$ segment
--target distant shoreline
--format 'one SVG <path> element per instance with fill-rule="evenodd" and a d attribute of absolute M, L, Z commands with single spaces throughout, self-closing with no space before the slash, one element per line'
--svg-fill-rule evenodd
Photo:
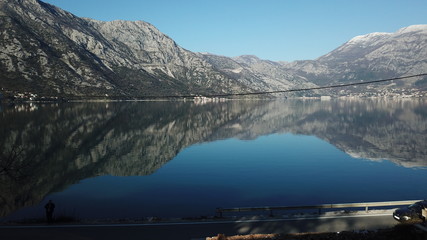
<path fill-rule="evenodd" d="M 399 100 L 422 100 L 427 99 L 427 96 L 340 96 L 336 97 L 328 96 L 320 96 L 316 97 L 267 97 L 263 98 L 255 97 L 245 97 L 223 98 L 208 98 L 206 97 L 202 98 L 192 97 L 194 98 L 169 97 L 147 98 L 142 97 L 140 98 L 109 98 L 93 97 L 71 98 L 63 98 L 49 97 L 37 99 L 17 98 L 13 99 L 7 98 L 0 99 L 0 103 L 54 103 L 77 102 L 187 102 L 199 102 L 203 103 L 212 102 L 221 102 L 241 100 L 274 100 L 278 99 L 299 100 L 320 100 L 324 101 L 333 100 L 351 100 L 358 99 L 362 100 L 367 99 L 376 99 Z"/>

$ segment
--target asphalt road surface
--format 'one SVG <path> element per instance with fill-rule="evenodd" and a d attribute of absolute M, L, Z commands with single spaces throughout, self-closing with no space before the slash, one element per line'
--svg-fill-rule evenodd
<path fill-rule="evenodd" d="M 58 239 L 65 240 L 122 240 L 131 239 L 146 240 L 171 239 L 175 240 L 186 239 L 203 239 L 222 233 L 228 236 L 261 233 L 286 233 L 309 232 L 336 232 L 350 230 L 363 230 L 387 228 L 392 227 L 398 223 L 394 220 L 390 214 L 374 214 L 370 215 L 366 215 L 319 217 L 292 219 L 268 219 L 264 220 L 224 221 L 168 223 L 138 224 L 96 225 L 64 225 L 30 226 L 0 226 L 0 240 L 7 240 L 29 239 L 34 240 L 54 240 Z"/>

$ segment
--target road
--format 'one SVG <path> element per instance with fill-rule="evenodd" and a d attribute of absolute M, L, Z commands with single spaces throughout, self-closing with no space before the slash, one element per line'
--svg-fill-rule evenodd
<path fill-rule="evenodd" d="M 14 227 L 0 226 L 0 239 L 5 240 L 19 240 L 24 239 L 39 240 L 43 240 L 47 239 L 52 240 L 58 239 L 65 240 L 116 240 L 127 239 L 131 240 L 136 239 L 140 240 L 163 239 L 183 240 L 200 239 L 215 236 L 219 233 L 223 233 L 229 236 L 236 235 L 259 233 L 285 233 L 308 232 L 335 232 L 349 230 L 390 228 L 398 223 L 389 214 L 374 214 L 370 215 L 366 215 L 319 217 L 292 219 L 272 219 L 262 220 L 228 221 L 195 222 L 144 224 L 97 225 L 62 225 L 40 226 L 18 226 Z"/>

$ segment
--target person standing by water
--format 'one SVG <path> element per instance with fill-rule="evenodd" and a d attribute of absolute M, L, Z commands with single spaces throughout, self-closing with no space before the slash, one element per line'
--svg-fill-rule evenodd
<path fill-rule="evenodd" d="M 49 200 L 49 201 L 45 206 L 47 222 L 50 223 L 54 222 L 53 221 L 53 213 L 55 208 L 55 204 L 51 201 L 53 200 Z"/>

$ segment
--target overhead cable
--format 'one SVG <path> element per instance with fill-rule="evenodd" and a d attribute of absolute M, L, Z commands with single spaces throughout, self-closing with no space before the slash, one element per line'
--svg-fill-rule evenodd
<path fill-rule="evenodd" d="M 206 97 L 220 97 L 237 96 L 258 95 L 270 94 L 285 93 L 293 92 L 308 91 L 326 89 L 339 88 L 351 86 L 364 85 L 377 83 L 386 82 L 411 78 L 416 77 L 427 76 L 427 73 L 421 73 L 423 74 L 418 74 L 414 75 L 398 77 L 378 80 L 368 81 L 349 83 L 345 84 L 333 85 L 322 86 L 306 88 L 292 89 L 283 90 L 269 91 L 258 92 L 238 93 L 233 93 L 217 94 L 203 95 Z"/>

